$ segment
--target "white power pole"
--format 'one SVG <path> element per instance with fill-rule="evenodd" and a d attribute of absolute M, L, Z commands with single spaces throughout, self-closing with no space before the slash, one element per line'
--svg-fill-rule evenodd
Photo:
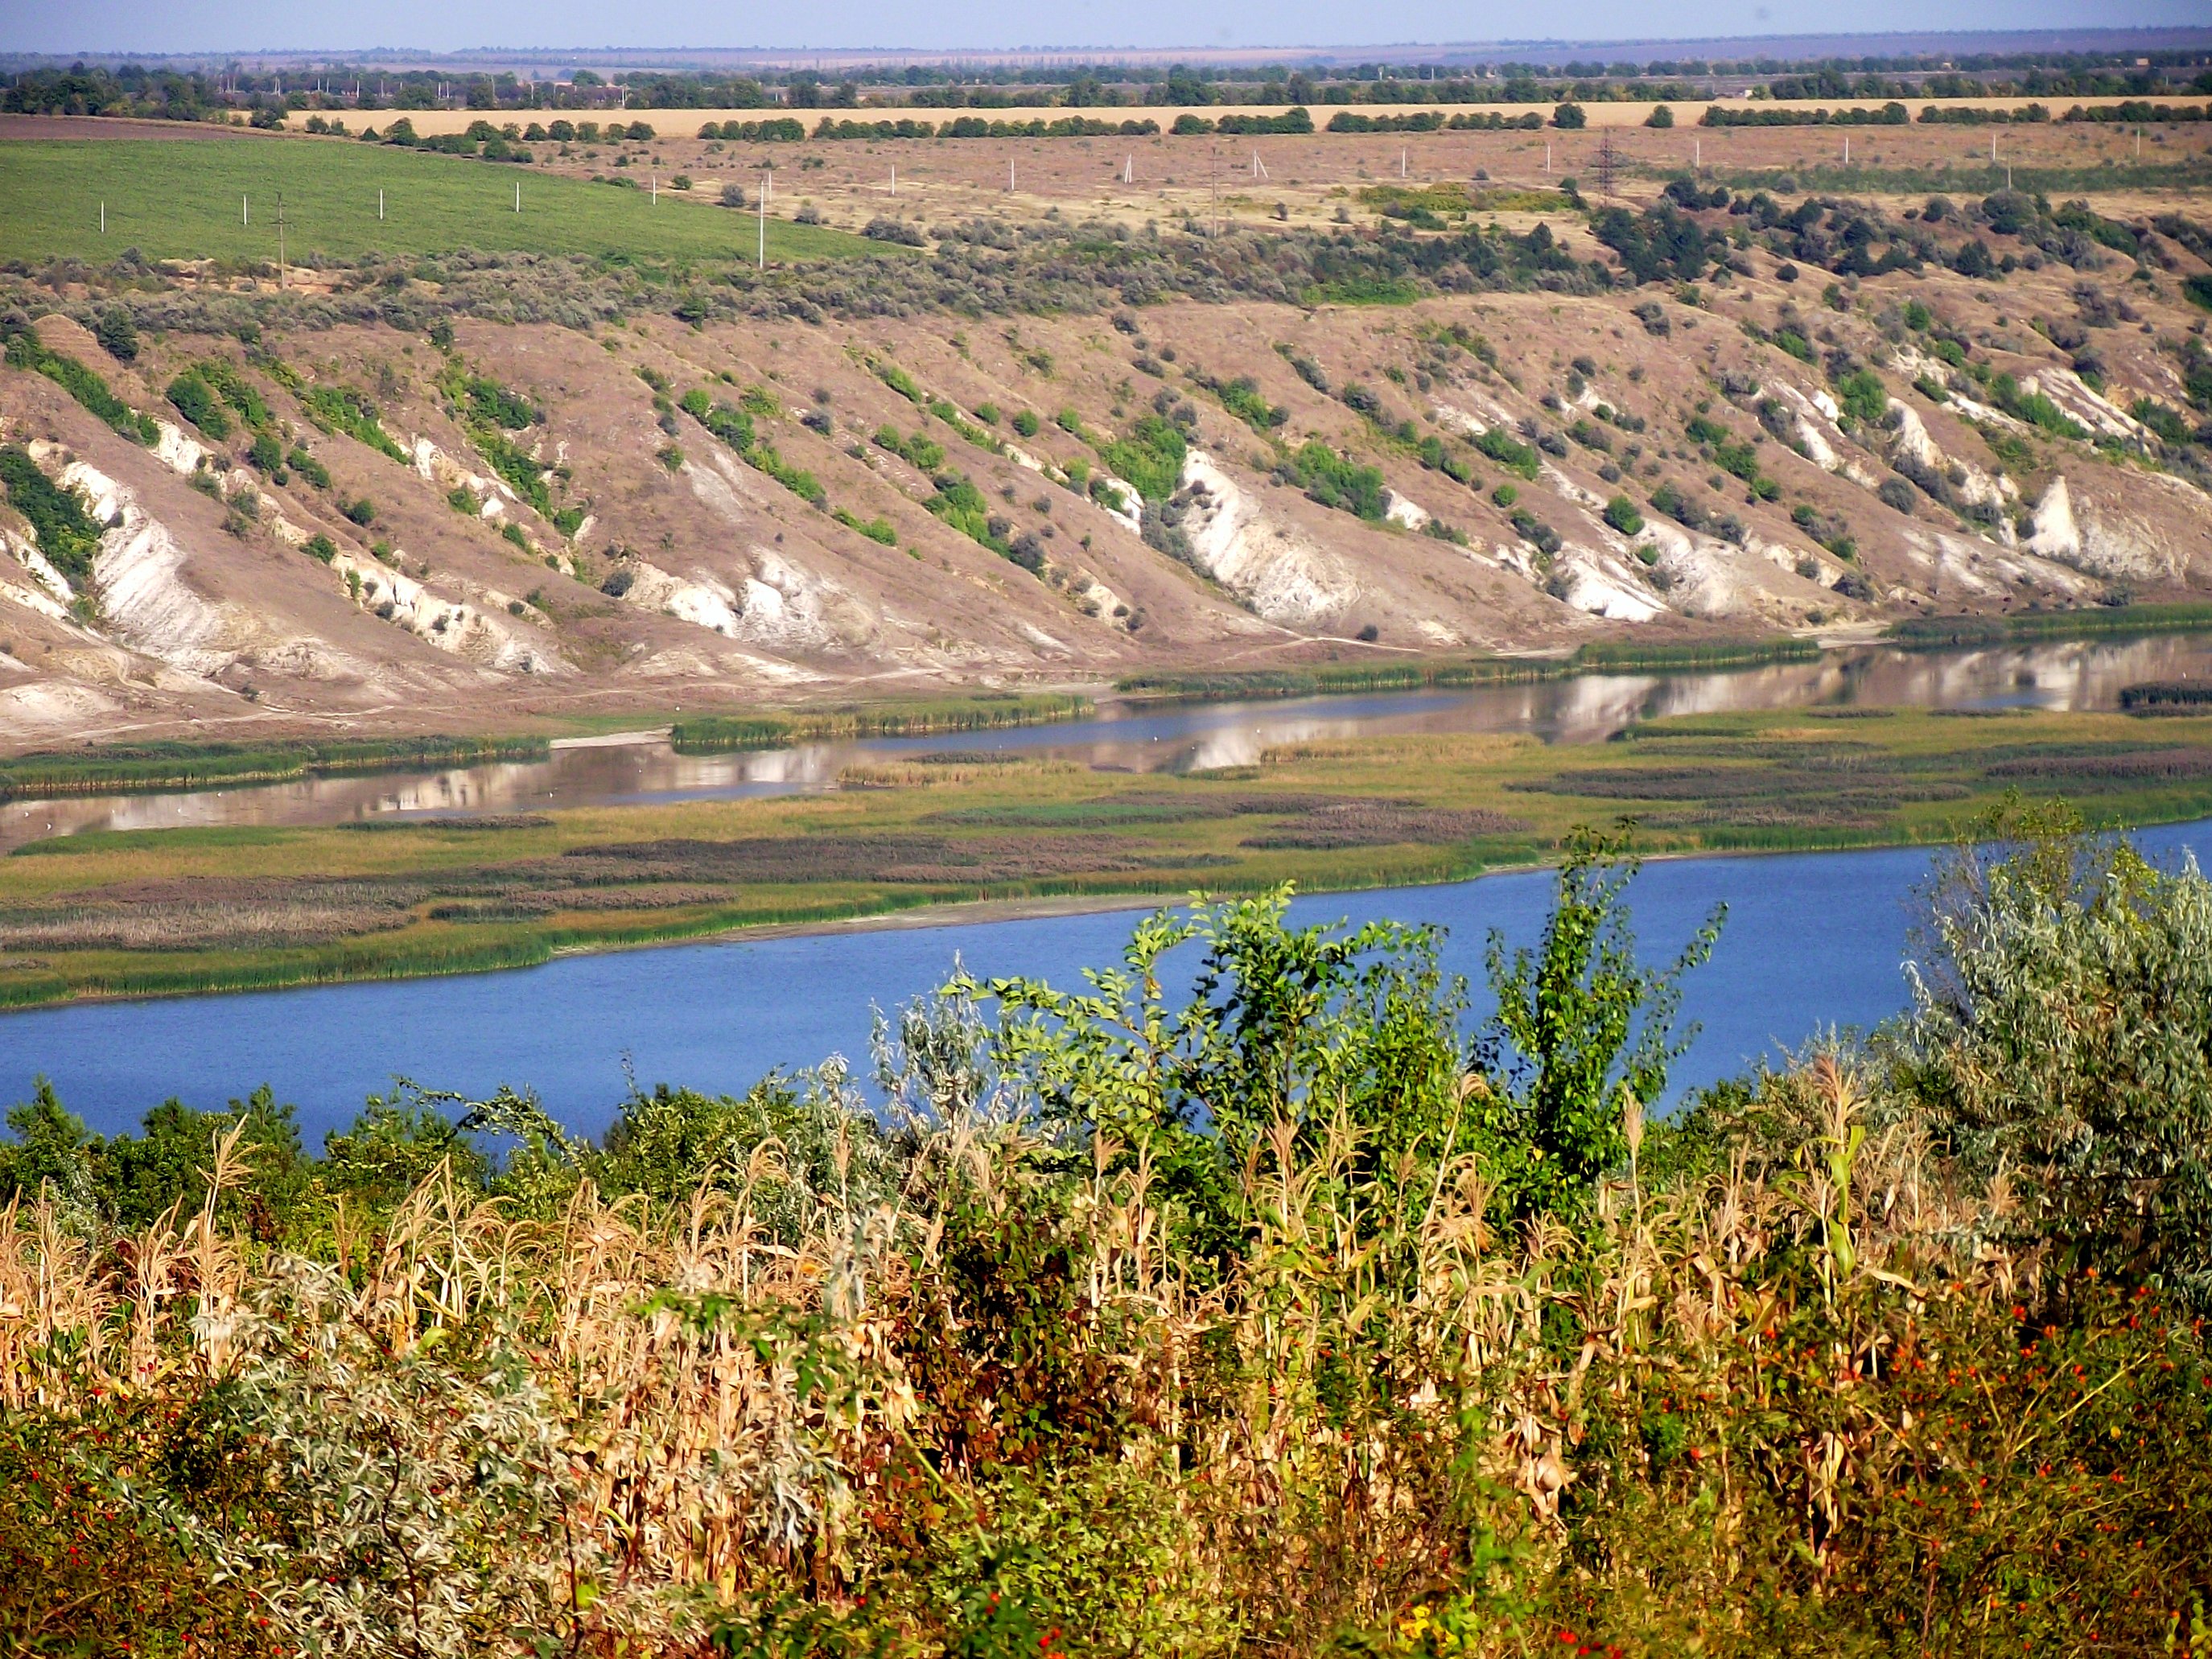
<path fill-rule="evenodd" d="M 386 216 L 385 193 L 383 188 L 380 187 L 378 193 L 378 218 L 380 222 L 384 222 Z"/>
<path fill-rule="evenodd" d="M 105 221 L 105 205 L 103 200 L 100 205 L 100 234 L 104 236 L 106 228 Z"/>
<path fill-rule="evenodd" d="M 765 223 L 769 175 L 764 171 L 760 191 L 759 205 L 757 269 L 765 271 Z"/>
<path fill-rule="evenodd" d="M 1848 167 L 1850 164 L 1850 140 L 1848 133 L 1844 139 L 1844 145 L 1843 160 L 1844 167 Z"/>
<path fill-rule="evenodd" d="M 520 183 L 518 179 L 514 185 L 514 211 L 519 215 L 520 211 Z"/>
<path fill-rule="evenodd" d="M 248 198 L 242 194 L 241 198 L 241 226 L 250 225 L 250 216 Z"/>

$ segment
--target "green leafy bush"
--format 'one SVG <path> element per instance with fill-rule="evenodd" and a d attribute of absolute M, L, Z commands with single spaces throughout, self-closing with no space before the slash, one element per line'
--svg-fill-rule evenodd
<path fill-rule="evenodd" d="M 1844 414 L 1868 426 L 1880 426 L 1888 412 L 1888 392 L 1880 377 L 1869 369 L 1860 368 L 1848 373 L 1835 382 L 1838 399 Z"/>
<path fill-rule="evenodd" d="M 326 381 L 309 387 L 301 398 L 309 418 L 323 431 L 344 434 L 394 460 L 407 465 L 410 457 L 383 428 L 376 408 L 362 393 L 350 387 Z"/>
<path fill-rule="evenodd" d="M 229 438 L 233 430 L 231 421 L 218 402 L 214 392 L 197 372 L 187 372 L 173 379 L 165 392 L 168 401 L 185 419 L 211 440 L 221 441 Z"/>
<path fill-rule="evenodd" d="M 1489 459 L 1533 482 L 1540 472 L 1540 459 L 1533 447 L 1520 443 L 1500 428 L 1492 428 L 1475 438 L 1476 447 Z"/>
<path fill-rule="evenodd" d="M 1165 501 L 1179 488 L 1188 447 L 1183 433 L 1173 423 L 1155 415 L 1140 417 L 1127 434 L 1100 450 L 1102 461 L 1117 476 L 1135 486 L 1148 501 Z"/>
<path fill-rule="evenodd" d="M 4 360 L 9 366 L 40 373 L 63 387 L 76 401 L 131 441 L 150 446 L 158 440 L 158 428 L 151 417 L 134 410 L 115 394 L 99 374 L 76 360 L 46 349 L 27 329 L 18 329 L 6 335 Z"/>
<path fill-rule="evenodd" d="M 1370 521 L 1380 521 L 1386 516 L 1388 484 L 1380 469 L 1356 462 L 1318 440 L 1310 440 L 1288 458 L 1282 469 L 1285 477 L 1304 489 L 1310 498 L 1323 505 L 1336 507 Z"/>
<path fill-rule="evenodd" d="M 10 504 L 28 521 L 41 554 L 74 586 L 82 585 L 91 574 L 103 527 L 92 516 L 82 493 L 53 483 L 20 445 L 0 446 L 0 483 Z"/>

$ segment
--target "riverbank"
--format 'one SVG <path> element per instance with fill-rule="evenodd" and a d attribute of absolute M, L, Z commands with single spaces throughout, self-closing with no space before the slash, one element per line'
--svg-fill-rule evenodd
<path fill-rule="evenodd" d="M 482 971 L 542 963 L 558 954 L 915 916 L 951 905 L 1119 905 L 1293 882 L 1311 893 L 1439 883 L 1545 861 L 1570 827 L 1632 816 L 1648 853 L 1808 850 L 1942 842 L 2011 793 L 2075 798 L 2094 823 L 2142 826 L 2212 815 L 2212 713 L 2146 722 L 2118 714 L 1926 711 L 1843 707 L 1684 716 L 1641 723 L 1606 744 L 1551 745 L 1528 735 L 1453 732 L 1284 741 L 1248 763 L 1181 775 L 1114 773 L 1020 750 L 930 750 L 845 767 L 826 793 L 292 829 L 252 826 L 83 835 L 33 843 L 0 863 L 0 1006 Z"/>
<path fill-rule="evenodd" d="M 0 802 L 110 793 L 155 793 L 334 775 L 389 775 L 487 762 L 534 759 L 558 750 L 664 740 L 682 755 L 781 750 L 812 743 L 999 731 L 1079 721 L 1103 711 L 1544 684 L 1601 675 L 1711 673 L 1831 660 L 1875 645 L 1929 652 L 2212 632 L 2212 605 L 2172 603 L 1995 617 L 1968 616 L 1915 619 L 1883 630 L 1819 636 L 1725 637 L 1671 642 L 1624 641 L 1586 644 L 1571 652 L 1310 665 L 1261 671 L 1155 672 L 1039 689 L 683 714 L 652 710 L 566 722 L 562 732 L 521 732 L 469 737 L 429 734 L 393 738 L 287 735 L 243 742 L 148 741 L 0 757 Z"/>

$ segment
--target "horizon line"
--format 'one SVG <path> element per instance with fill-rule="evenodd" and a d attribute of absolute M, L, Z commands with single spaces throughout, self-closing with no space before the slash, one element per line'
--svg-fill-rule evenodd
<path fill-rule="evenodd" d="M 2087 23 L 2069 26 L 1868 30 L 1804 29 L 1771 33 L 1522 37 L 1435 40 L 1144 45 L 896 46 L 764 45 L 483 45 L 441 49 L 392 45 L 348 47 L 309 45 L 145 49 L 86 46 L 58 51 L 0 46 L 0 60 L 283 56 L 386 56 L 432 58 L 477 56 L 672 56 L 691 53 L 777 56 L 799 54 L 960 58 L 1020 56 L 1122 58 L 1178 54 L 1195 58 L 1261 53 L 1456 52 L 1523 48 L 1549 49 L 1741 44 L 1801 40 L 1899 40 L 2000 37 L 2165 34 L 2198 38 L 2212 45 L 2212 26 L 2183 23 Z"/>

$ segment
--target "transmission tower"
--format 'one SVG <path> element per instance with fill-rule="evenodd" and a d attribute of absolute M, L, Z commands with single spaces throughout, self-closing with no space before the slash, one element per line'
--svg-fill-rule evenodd
<path fill-rule="evenodd" d="M 1594 166 L 1595 174 L 1601 198 L 1609 200 L 1614 197 L 1620 159 L 1614 147 L 1612 135 L 1609 130 L 1602 134 Z"/>

